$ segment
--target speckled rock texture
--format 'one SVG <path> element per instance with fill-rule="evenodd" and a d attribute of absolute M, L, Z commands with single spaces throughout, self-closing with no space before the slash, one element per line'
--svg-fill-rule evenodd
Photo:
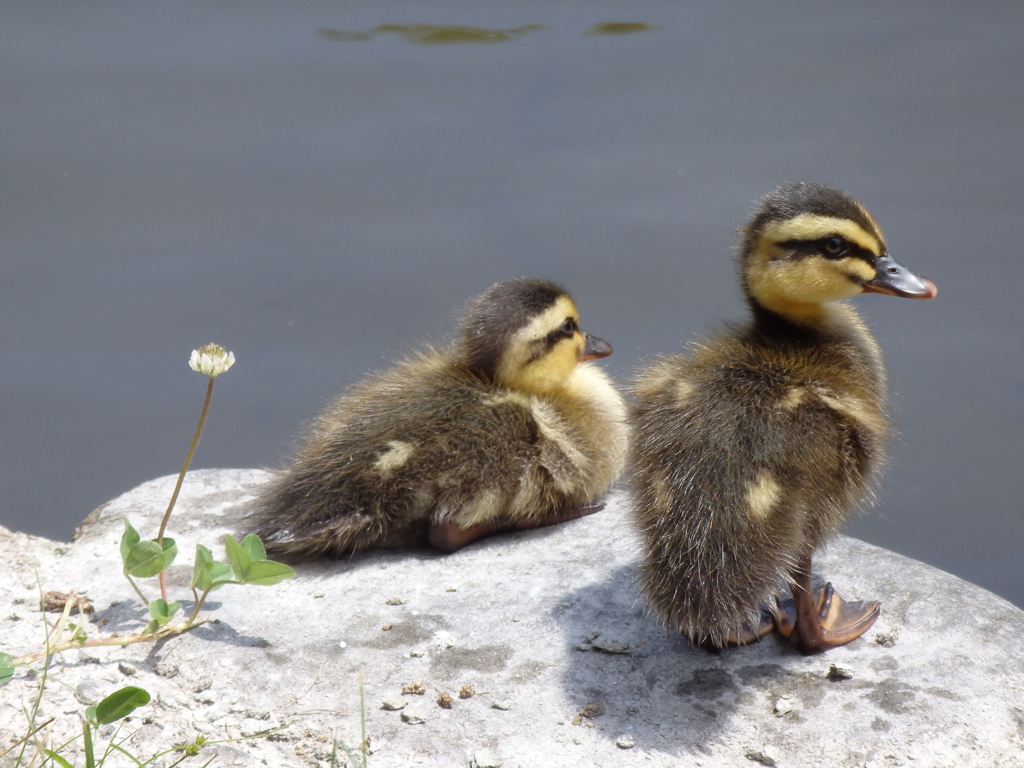
<path fill-rule="evenodd" d="M 816 657 L 801 656 L 773 635 L 752 646 L 709 653 L 665 632 L 645 610 L 635 582 L 638 553 L 624 498 L 615 496 L 603 512 L 558 527 L 487 539 L 449 557 L 429 551 L 364 553 L 346 560 L 297 564 L 298 578 L 267 588 L 229 586 L 213 594 L 207 615 L 218 620 L 155 645 L 75 650 L 55 659 L 39 714 L 55 718 L 50 739 L 57 744 L 78 730 L 83 703 L 129 684 L 144 687 L 154 696 L 121 730 L 125 748 L 142 759 L 197 736 L 227 740 L 284 725 L 272 735 L 211 746 L 184 765 L 201 765 L 215 754 L 214 766 L 330 766 L 332 741 L 359 742 L 360 681 L 363 685 L 371 768 L 418 766 L 503 766 L 509 768 L 613 766 L 958 767 L 1024 766 L 1024 612 L 990 593 L 931 567 L 849 538 L 841 538 L 815 560 L 818 575 L 832 580 L 846 599 L 880 599 L 883 613 L 873 629 L 853 644 Z M 144 484 L 94 511 L 69 545 L 0 530 L 0 650 L 17 655 L 40 647 L 43 629 L 39 590 L 78 590 L 96 606 L 86 627 L 90 636 L 137 631 L 147 620 L 142 605 L 120 573 L 118 545 L 126 516 L 145 537 L 153 536 L 175 480 L 171 476 Z M 249 503 L 268 474 L 257 470 L 208 470 L 188 475 L 170 529 L 182 554 L 170 573 L 172 600 L 192 601 L 186 586 L 196 541 L 222 554 L 222 533 L 239 531 Z M 0 692 L 0 753 L 26 730 L 22 707 L 33 700 L 40 679 L 23 667 Z"/>

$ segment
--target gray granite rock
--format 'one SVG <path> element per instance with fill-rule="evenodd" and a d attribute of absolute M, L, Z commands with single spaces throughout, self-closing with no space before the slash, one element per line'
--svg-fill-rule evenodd
<path fill-rule="evenodd" d="M 96 699 L 128 683 L 148 689 L 154 700 L 131 716 L 127 748 L 142 758 L 201 734 L 213 741 L 281 727 L 270 736 L 205 748 L 196 765 L 218 753 L 214 766 L 329 766 L 332 738 L 358 744 L 361 680 L 372 767 L 501 765 L 507 768 L 618 766 L 948 767 L 1024 766 L 1024 613 L 1000 598 L 936 569 L 849 538 L 840 538 L 815 563 L 847 599 L 880 599 L 884 610 L 875 627 L 852 645 L 813 658 L 798 655 L 774 636 L 752 646 L 709 654 L 664 631 L 645 611 L 634 580 L 638 555 L 621 496 L 596 515 L 554 528 L 493 538 L 446 557 L 431 551 L 365 553 L 345 560 L 299 564 L 297 578 L 269 588 L 227 587 L 214 594 L 207 615 L 218 620 L 161 643 L 73 651 L 56 660 L 46 691 L 40 714 L 54 717 L 53 744 L 77 732 L 80 695 Z M 80 527 L 72 545 L 0 530 L 0 650 L 18 655 L 42 643 L 39 590 L 78 590 L 96 606 L 87 629 L 90 636 L 136 631 L 145 621 L 144 609 L 120 573 L 118 544 L 126 515 L 145 538 L 154 534 L 175 479 L 168 476 L 145 484 L 94 511 Z M 182 553 L 170 574 L 172 599 L 191 600 L 186 586 L 195 542 L 221 552 L 221 534 L 235 531 L 266 473 L 253 470 L 210 470 L 189 474 L 170 527 Z M 22 669 L 0 692 L 0 752 L 24 729 L 23 702 L 31 701 L 39 680 Z M 408 701 L 400 711 L 381 704 Z M 450 709 L 437 702 L 447 692 Z"/>

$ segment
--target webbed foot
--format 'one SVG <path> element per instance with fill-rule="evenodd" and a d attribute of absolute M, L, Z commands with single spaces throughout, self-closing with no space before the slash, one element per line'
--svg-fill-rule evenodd
<path fill-rule="evenodd" d="M 805 586 L 796 583 L 792 585 L 793 598 L 778 601 L 775 613 L 775 626 L 779 633 L 805 654 L 817 653 L 847 644 L 859 637 L 873 625 L 880 613 L 879 602 L 845 602 L 834 590 L 830 581 L 815 597 L 810 590 L 809 568 Z"/>
<path fill-rule="evenodd" d="M 760 619 L 756 625 L 752 625 L 748 622 L 744 622 L 740 628 L 730 630 L 725 637 L 725 645 L 744 645 L 758 641 L 776 629 L 773 613 L 767 609 L 762 607 Z"/>
<path fill-rule="evenodd" d="M 605 505 L 603 502 L 559 510 L 546 517 L 533 521 L 526 521 L 514 522 L 503 530 L 524 530 L 534 528 L 544 527 L 569 521 L 593 514 L 604 509 Z"/>
<path fill-rule="evenodd" d="M 493 534 L 544 527 L 569 521 L 598 512 L 606 506 L 602 503 L 555 511 L 545 517 L 520 520 L 505 520 L 475 525 L 463 528 L 452 521 L 431 522 L 428 537 L 431 544 L 445 553 L 452 553 L 482 538 Z"/>

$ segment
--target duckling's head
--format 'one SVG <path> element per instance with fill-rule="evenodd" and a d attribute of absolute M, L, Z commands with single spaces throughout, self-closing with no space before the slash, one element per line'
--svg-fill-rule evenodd
<path fill-rule="evenodd" d="M 859 202 L 840 190 L 827 185 L 797 181 L 783 186 L 763 197 L 746 227 L 739 251 L 739 266 L 748 298 L 755 307 L 761 307 L 796 322 L 811 321 L 821 316 L 823 303 L 869 292 L 924 299 L 937 295 L 934 283 L 911 272 L 890 257 L 880 228 L 868 211 Z"/>
<path fill-rule="evenodd" d="M 460 323 L 456 353 L 460 364 L 484 378 L 510 388 L 534 394 L 548 393 L 562 387 L 579 363 L 609 355 L 613 350 L 608 343 L 583 332 L 579 326 L 579 313 L 573 300 L 562 288 L 548 282 L 531 277 L 499 282 L 471 302 Z"/>

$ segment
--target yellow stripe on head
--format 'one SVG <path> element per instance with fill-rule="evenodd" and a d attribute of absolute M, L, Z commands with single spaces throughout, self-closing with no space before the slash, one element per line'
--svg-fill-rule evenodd
<path fill-rule="evenodd" d="M 853 220 L 810 213 L 802 213 L 790 219 L 771 221 L 764 226 L 758 239 L 761 246 L 770 243 L 776 244 L 791 241 L 814 241 L 837 235 L 866 250 L 877 256 L 883 252 L 883 244 L 880 231 L 874 226 L 875 232 L 870 232 Z M 873 220 L 865 213 L 869 221 L 874 224 Z"/>

